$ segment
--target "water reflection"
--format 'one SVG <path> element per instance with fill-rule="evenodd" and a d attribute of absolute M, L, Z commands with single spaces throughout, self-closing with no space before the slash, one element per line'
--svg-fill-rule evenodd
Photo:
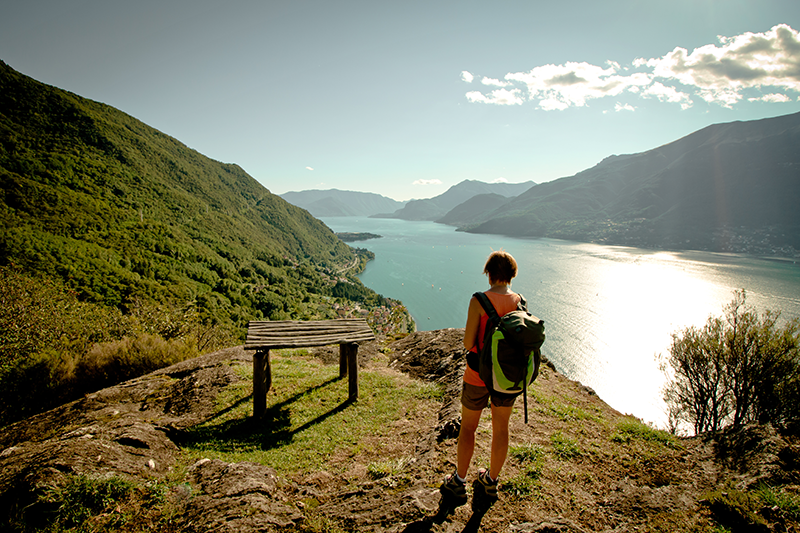
<path fill-rule="evenodd" d="M 567 376 L 593 388 L 605 401 L 617 409 L 662 426 L 667 423 L 660 391 L 664 381 L 654 358 L 667 351 L 672 333 L 689 325 L 703 325 L 710 315 L 720 315 L 736 289 L 746 288 L 749 303 L 760 309 L 781 309 L 785 319 L 800 316 L 800 268 L 791 262 L 762 260 L 731 255 L 696 252 L 666 252 L 548 240 L 524 240 L 498 236 L 458 233 L 449 227 L 426 222 L 349 218 L 324 219 L 334 231 L 368 231 L 385 237 L 359 243 L 377 254 L 360 279 L 376 292 L 404 301 L 422 330 L 463 327 L 470 293 L 488 288 L 481 269 L 490 250 L 504 248 L 520 263 L 520 273 L 512 288 L 526 296 L 534 313 L 547 321 L 547 339 L 543 350 Z"/>

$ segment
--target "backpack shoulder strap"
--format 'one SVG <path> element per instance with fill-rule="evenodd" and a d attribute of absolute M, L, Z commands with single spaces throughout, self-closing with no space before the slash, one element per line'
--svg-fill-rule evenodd
<path fill-rule="evenodd" d="M 494 324 L 499 324 L 500 318 L 493 305 L 485 293 L 481 292 L 477 292 L 472 295 L 474 296 L 480 304 L 486 313 L 490 322 Z"/>
<path fill-rule="evenodd" d="M 524 296 L 520 294 L 517 294 L 520 296 L 520 300 L 517 305 L 517 309 L 519 310 L 526 311 L 527 313 L 528 309 L 527 306 L 527 302 Z"/>

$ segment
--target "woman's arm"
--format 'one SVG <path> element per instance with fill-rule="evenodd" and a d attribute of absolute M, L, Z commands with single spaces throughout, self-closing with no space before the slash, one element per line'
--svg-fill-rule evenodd
<path fill-rule="evenodd" d="M 481 305 L 475 297 L 472 297 L 469 304 L 468 314 L 463 342 L 465 349 L 469 350 L 477 345 L 477 337 L 480 321 L 480 317 L 483 312 Z"/>

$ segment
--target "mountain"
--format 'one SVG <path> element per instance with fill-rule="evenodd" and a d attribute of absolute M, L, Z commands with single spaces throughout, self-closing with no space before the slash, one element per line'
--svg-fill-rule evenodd
<path fill-rule="evenodd" d="M 429 199 L 411 200 L 402 208 L 392 213 L 375 215 L 376 218 L 393 218 L 407 220 L 425 220 L 434 221 L 443 217 L 452 209 L 475 196 L 483 194 L 495 194 L 507 197 L 517 196 L 536 184 L 531 181 L 513 184 L 509 183 L 488 183 L 472 180 L 465 180 L 449 188 L 445 193 Z"/>
<path fill-rule="evenodd" d="M 491 193 L 487 194 L 479 194 L 458 205 L 451 210 L 444 216 L 436 221 L 438 223 L 457 226 L 467 225 L 471 224 L 504 205 L 508 203 L 511 199 L 499 194 Z"/>
<path fill-rule="evenodd" d="M 378 194 L 349 191 L 343 191 L 336 189 L 323 190 L 290 191 L 279 196 L 296 206 L 307 210 L 316 217 L 361 216 L 369 216 L 396 210 L 401 208 L 406 204 Z"/>
<path fill-rule="evenodd" d="M 608 157 L 596 166 L 572 176 L 537 185 L 477 220 L 461 222 L 461 229 L 471 232 L 523 236 L 534 236 L 641 246 L 763 253 L 784 249 L 788 253 L 800 248 L 800 142 L 800 117 L 799 113 L 768 119 L 712 125 L 671 143 L 642 153 Z"/>
<path fill-rule="evenodd" d="M 216 162 L 117 109 L 38 82 L 0 63 L 0 265 L 15 265 L 28 273 L 59 280 L 75 291 L 82 300 L 124 309 L 133 301 L 142 300 L 195 306 L 211 320 L 241 329 L 249 319 L 264 317 L 283 318 L 326 316 L 334 312 L 326 301 L 346 267 L 359 266 L 355 253 L 318 219 L 271 193 L 237 165 Z M 375 296 L 353 276 L 350 281 L 359 297 Z"/>

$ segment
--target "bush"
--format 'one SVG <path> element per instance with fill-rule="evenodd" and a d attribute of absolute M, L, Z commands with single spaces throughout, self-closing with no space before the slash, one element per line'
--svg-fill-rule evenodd
<path fill-rule="evenodd" d="M 76 389 L 92 388 L 97 389 L 134 378 L 198 355 L 195 347 L 180 340 L 167 341 L 155 335 L 143 334 L 134 338 L 125 338 L 119 341 L 95 344 L 77 364 L 75 370 Z"/>
<path fill-rule="evenodd" d="M 794 408 L 800 401 L 800 324 L 796 318 L 779 327 L 778 322 L 781 313 L 768 310 L 761 315 L 746 304 L 745 290 L 735 291 L 733 301 L 725 307 L 723 317 L 711 317 L 703 328 L 690 327 L 674 334 L 668 357 L 662 364 L 662 370 L 668 373 L 668 382 L 664 392 L 673 429 L 684 423 L 690 424 L 696 433 L 718 430 L 728 425 L 739 426 L 751 422 L 785 424 L 797 420 L 798 414 Z"/>

